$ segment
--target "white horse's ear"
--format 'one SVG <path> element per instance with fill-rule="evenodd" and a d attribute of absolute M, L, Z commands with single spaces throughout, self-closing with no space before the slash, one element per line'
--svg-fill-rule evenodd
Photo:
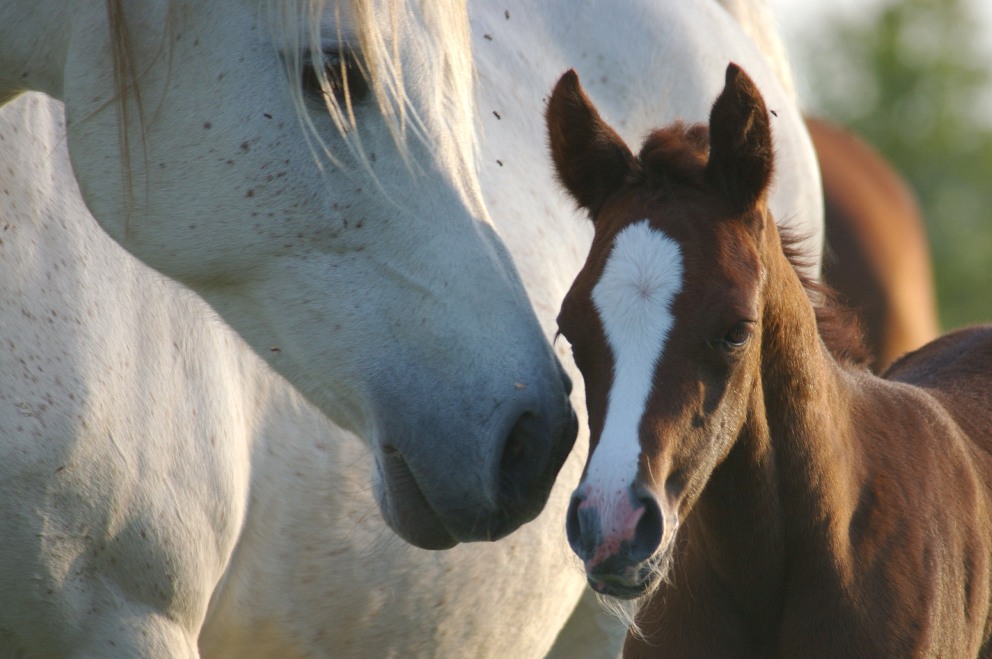
<path fill-rule="evenodd" d="M 727 68 L 725 87 L 713 106 L 710 117 L 710 155 L 706 171 L 707 179 L 736 211 L 742 212 L 753 209 L 764 197 L 771 180 L 773 168 L 773 151 L 769 117 L 763 98 L 751 78 L 736 64 L 731 63 Z"/>
<path fill-rule="evenodd" d="M 607 198 L 619 188 L 636 165 L 636 158 L 617 133 L 605 123 L 582 89 L 575 71 L 570 69 L 560 79 L 554 89 L 546 110 L 546 118 L 551 154 L 559 180 L 581 207 L 589 210 L 594 219 Z"/>

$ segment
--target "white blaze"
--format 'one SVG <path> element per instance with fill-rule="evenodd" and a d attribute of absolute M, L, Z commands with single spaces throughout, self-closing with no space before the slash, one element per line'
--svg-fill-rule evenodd
<path fill-rule="evenodd" d="M 592 299 L 601 321 L 614 358 L 614 379 L 608 397 L 605 422 L 600 440 L 590 464 L 586 480 L 587 494 L 592 497 L 606 496 L 608 500 L 627 489 L 635 477 L 640 449 L 638 430 L 652 384 L 654 370 L 659 361 L 672 323 L 671 302 L 682 287 L 682 258 L 678 244 L 662 232 L 652 229 L 646 219 L 624 228 L 617 236 L 601 277 L 592 292 Z"/>

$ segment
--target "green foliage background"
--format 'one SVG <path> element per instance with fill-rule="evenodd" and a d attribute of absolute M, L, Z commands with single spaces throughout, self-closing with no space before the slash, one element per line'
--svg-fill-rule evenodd
<path fill-rule="evenodd" d="M 992 93 L 992 61 L 973 6 L 968 0 L 895 0 L 855 19 L 831 18 L 807 33 L 793 53 L 808 109 L 853 128 L 893 162 L 917 193 L 928 224 L 942 323 L 946 329 L 992 320 Z"/>

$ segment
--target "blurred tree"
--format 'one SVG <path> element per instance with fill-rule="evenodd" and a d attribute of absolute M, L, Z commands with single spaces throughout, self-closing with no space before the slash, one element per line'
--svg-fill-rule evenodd
<path fill-rule="evenodd" d="M 931 238 L 942 324 L 947 328 L 992 320 L 992 135 L 989 56 L 982 42 L 982 28 L 968 0 L 899 0 L 881 6 L 873 16 L 828 19 L 806 42 L 810 46 L 798 53 L 800 68 L 808 72 L 809 108 L 852 128 L 883 152 L 908 179 L 919 196 Z"/>

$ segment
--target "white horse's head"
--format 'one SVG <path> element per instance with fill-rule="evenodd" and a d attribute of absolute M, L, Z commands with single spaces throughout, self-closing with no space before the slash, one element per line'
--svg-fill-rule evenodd
<path fill-rule="evenodd" d="M 552 353 L 509 256 L 485 214 L 475 176 L 474 110 L 467 19 L 459 3 L 358 2 L 323 8 L 319 0 L 292 2 L 225 0 L 135 2 L 92 0 L 54 12 L 50 36 L 66 34 L 49 59 L 59 61 L 58 74 L 34 72 L 39 88 L 65 101 L 70 153 L 84 199 L 101 226 L 138 259 L 195 290 L 275 368 L 338 423 L 370 442 L 375 455 L 379 503 L 388 522 L 406 539 L 422 547 L 445 548 L 459 541 L 498 539 L 538 514 L 577 431 L 568 398 L 570 385 Z"/>

